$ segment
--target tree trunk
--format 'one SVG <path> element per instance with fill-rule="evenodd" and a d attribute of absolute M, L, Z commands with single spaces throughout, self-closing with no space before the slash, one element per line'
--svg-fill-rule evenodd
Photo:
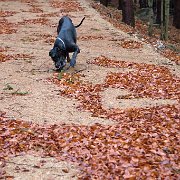
<path fill-rule="evenodd" d="M 164 39 L 164 0 L 161 0 L 161 39 Z"/>
<path fill-rule="evenodd" d="M 105 6 L 107 7 L 108 5 L 108 0 L 100 0 L 100 3 Z"/>
<path fill-rule="evenodd" d="M 125 23 L 134 27 L 135 26 L 135 22 L 134 11 L 133 0 L 123 0 L 122 17 L 123 15 L 122 21 Z"/>
<path fill-rule="evenodd" d="M 134 6 L 134 12 L 137 12 L 138 6 L 139 5 L 138 0 L 133 0 L 134 4 L 133 2 Z"/>
<path fill-rule="evenodd" d="M 140 8 L 147 8 L 148 6 L 148 0 L 139 0 Z"/>
<path fill-rule="evenodd" d="M 169 8 L 170 0 L 165 0 L 164 9 L 164 40 L 167 40 L 168 38 L 168 33 L 169 19 Z"/>
<path fill-rule="evenodd" d="M 157 0 L 157 9 L 156 14 L 157 12 L 156 17 L 156 22 L 157 24 L 161 24 L 161 0 Z"/>
<path fill-rule="evenodd" d="M 153 30 L 153 19 L 154 15 L 153 10 L 153 0 L 148 0 L 149 12 L 149 23 L 148 32 L 149 36 L 152 36 Z"/>
<path fill-rule="evenodd" d="M 170 0 L 162 0 L 161 3 L 161 39 L 163 40 L 167 40 L 168 38 L 168 32 L 169 16 L 169 4 Z"/>
<path fill-rule="evenodd" d="M 121 10 L 122 10 L 123 6 L 123 0 L 119 0 L 119 4 L 118 9 Z"/>
<path fill-rule="evenodd" d="M 174 12 L 173 21 L 173 25 L 178 29 L 180 29 L 180 0 L 174 0 Z"/>
<path fill-rule="evenodd" d="M 157 8 L 157 0 L 153 0 L 153 13 L 156 14 Z"/>

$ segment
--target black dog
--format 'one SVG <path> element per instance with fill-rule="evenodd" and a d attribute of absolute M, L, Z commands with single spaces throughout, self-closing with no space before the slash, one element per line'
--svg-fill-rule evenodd
<path fill-rule="evenodd" d="M 58 36 L 55 41 L 53 49 L 50 50 L 49 55 L 51 57 L 55 64 L 56 69 L 61 71 L 66 64 L 66 59 L 67 57 L 67 62 L 70 62 L 70 66 L 73 67 L 75 66 L 76 62 L 76 58 L 78 53 L 80 53 L 80 50 L 76 43 L 77 39 L 76 29 L 75 28 L 79 27 L 82 23 L 84 21 L 85 17 L 81 20 L 80 24 L 76 26 L 73 25 L 72 21 L 69 17 L 65 16 L 64 16 L 59 20 L 59 24 L 57 28 L 57 32 Z M 73 52 L 72 58 L 70 61 L 69 53 L 72 52 Z"/>

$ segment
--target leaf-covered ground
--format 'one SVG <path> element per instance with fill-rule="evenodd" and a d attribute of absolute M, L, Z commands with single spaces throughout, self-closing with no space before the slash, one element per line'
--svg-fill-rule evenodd
<path fill-rule="evenodd" d="M 50 179 L 139 179 L 171 179 L 175 180 L 180 178 L 180 108 L 179 104 L 180 98 L 179 60 L 179 56 L 166 48 L 169 53 L 164 53 L 169 60 L 158 54 L 151 45 L 130 36 L 118 29 L 132 33 L 132 29 L 125 25 L 117 23 L 116 17 L 108 19 L 103 16 L 109 11 L 105 8 L 102 14 L 102 6 L 93 3 L 93 7 L 99 10 L 105 20 L 91 7 L 88 1 L 67 0 L 63 1 L 51 0 L 47 1 L 31 0 L 1 0 L 1 27 L 0 34 L 2 38 L 0 50 L 0 66 L 1 70 L 0 99 L 0 179 L 29 179 L 33 178 Z M 52 46 L 56 35 L 56 26 L 60 16 L 67 14 L 77 23 L 85 16 L 86 20 L 78 30 L 78 42 L 82 51 L 79 55 L 75 69 L 63 72 L 53 72 L 53 65 L 47 53 Z M 122 108 L 122 103 L 126 103 L 126 108 Z M 106 21 L 109 20 L 116 28 Z M 67 163 L 62 165 L 63 161 Z"/>

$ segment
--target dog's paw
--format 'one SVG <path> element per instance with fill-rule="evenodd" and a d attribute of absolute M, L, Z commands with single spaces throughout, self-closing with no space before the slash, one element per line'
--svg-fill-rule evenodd
<path fill-rule="evenodd" d="M 70 64 L 71 67 L 74 67 L 76 63 L 76 60 L 71 59 Z"/>

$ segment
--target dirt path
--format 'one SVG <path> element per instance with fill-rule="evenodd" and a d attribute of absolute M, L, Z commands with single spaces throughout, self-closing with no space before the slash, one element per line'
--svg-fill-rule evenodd
<path fill-rule="evenodd" d="M 52 78 L 54 65 L 48 55 L 49 50 L 52 48 L 53 42 L 56 36 L 56 28 L 59 18 L 63 15 L 68 14 L 72 19 L 74 24 L 78 24 L 85 15 L 86 18 L 81 27 L 77 29 L 78 37 L 78 42 L 81 52 L 78 56 L 76 67 L 66 73 L 73 73 L 81 70 L 81 81 L 91 83 L 92 85 L 103 84 L 109 73 L 125 73 L 138 71 L 133 66 L 121 67 L 108 67 L 99 66 L 91 63 L 96 57 L 106 57 L 113 60 L 119 60 L 139 64 L 143 63 L 153 65 L 163 66 L 169 69 L 174 75 L 179 76 L 180 70 L 176 64 L 158 54 L 150 45 L 144 43 L 141 49 L 126 49 L 121 47 L 120 43 L 125 40 L 131 40 L 139 41 L 138 39 L 116 29 L 109 23 L 104 20 L 95 10 L 90 7 L 89 2 L 83 0 L 73 1 L 68 1 L 71 5 L 61 3 L 65 1 L 55 1 L 37 0 L 29 2 L 25 0 L 21 1 L 0 1 L 1 11 L 15 12 L 11 15 L 6 15 L 11 30 L 18 31 L 10 34 L 2 33 L 0 45 L 6 55 L 11 55 L 9 60 L 0 64 L 0 110 L 8 113 L 5 115 L 11 119 L 21 119 L 25 121 L 31 121 L 42 124 L 62 124 L 91 125 L 97 123 L 105 125 L 112 125 L 117 123 L 115 120 L 104 117 L 92 117 L 92 112 L 85 110 L 77 110 L 80 103 L 77 99 L 65 97 L 59 94 L 59 87 L 47 79 Z M 9 175 L 14 175 L 16 179 L 24 179 L 25 175 L 27 180 L 40 178 L 41 179 L 76 179 L 77 170 L 69 164 L 56 162 L 52 159 L 44 159 L 47 163 L 44 170 L 36 170 L 32 167 L 41 160 L 40 156 L 39 159 L 25 155 L 23 160 L 19 157 L 12 159 L 6 168 Z M 169 98 L 157 99 L 155 100 L 151 97 L 145 97 L 132 99 L 116 98 L 120 96 L 127 96 L 133 94 L 127 89 L 115 89 L 108 86 L 101 94 L 102 101 L 104 109 L 118 108 L 123 109 L 147 107 L 154 107 L 159 105 L 176 104 L 178 103 L 176 99 Z M 28 170 L 28 172 L 20 172 L 15 168 L 17 165 Z M 73 9 L 67 9 L 73 5 Z M 75 1 L 79 3 L 74 5 Z M 25 164 L 26 161 L 31 164 Z"/>

